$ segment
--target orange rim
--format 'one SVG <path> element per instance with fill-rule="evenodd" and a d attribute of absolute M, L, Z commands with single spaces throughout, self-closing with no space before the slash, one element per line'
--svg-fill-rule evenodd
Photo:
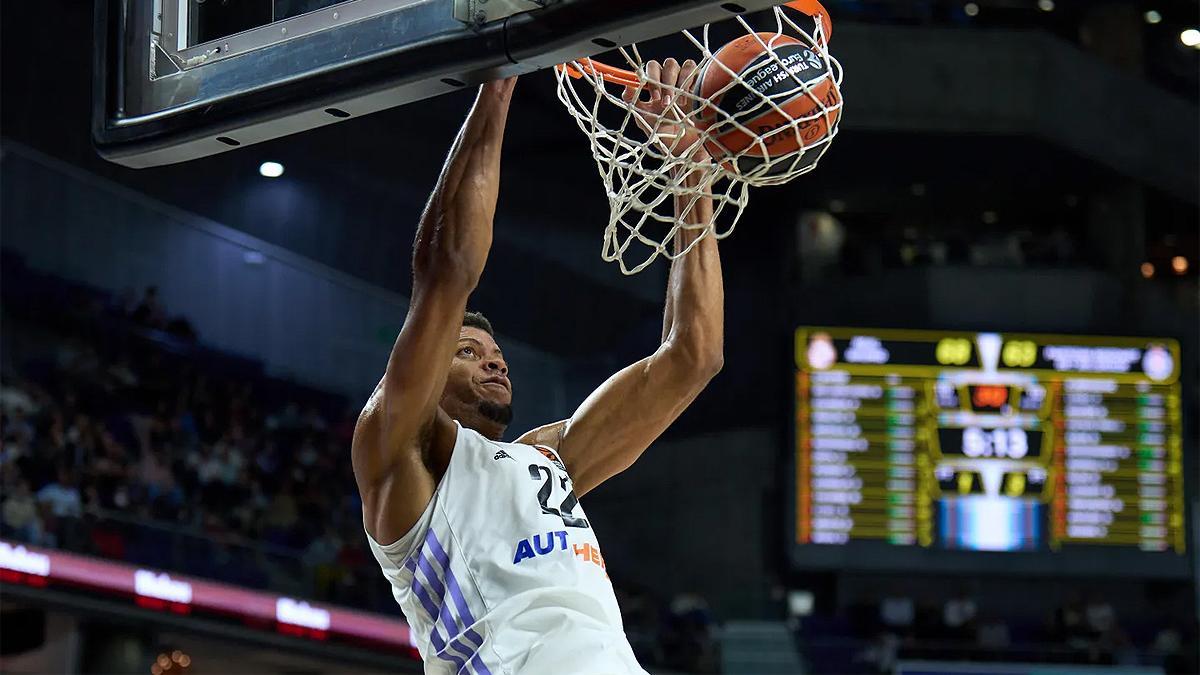
<path fill-rule="evenodd" d="M 588 57 L 575 62 L 557 65 L 557 68 L 565 72 L 571 77 L 577 79 L 582 78 L 585 73 L 599 76 L 611 84 L 633 87 L 641 86 L 642 82 L 635 72 L 599 62 Z M 827 44 L 832 32 L 832 24 L 830 16 L 819 0 L 792 0 L 783 5 L 801 12 L 822 22 L 824 40 Z"/>

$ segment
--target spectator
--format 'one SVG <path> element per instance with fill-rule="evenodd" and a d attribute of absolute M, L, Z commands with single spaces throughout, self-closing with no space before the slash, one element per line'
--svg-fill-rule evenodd
<path fill-rule="evenodd" d="M 76 478 L 66 466 L 59 466 L 57 480 L 46 485 L 37 492 L 37 501 L 48 506 L 52 515 L 56 518 L 79 518 L 82 514 L 82 505 L 80 492 L 76 485 Z"/>
<path fill-rule="evenodd" d="M 32 396 L 20 387 L 12 384 L 13 378 L 5 377 L 6 384 L 0 385 L 0 410 L 7 415 L 12 415 L 18 413 L 24 416 L 38 413 L 38 408 Z"/>
<path fill-rule="evenodd" d="M 29 543 L 41 543 L 43 536 L 43 529 L 40 519 L 37 505 L 31 493 L 28 481 L 22 478 L 18 480 L 14 490 L 5 499 L 2 506 L 2 517 L 5 535 Z"/>
<path fill-rule="evenodd" d="M 217 482 L 221 479 L 224 473 L 224 466 L 214 446 L 203 446 L 200 450 L 194 453 L 189 457 L 196 473 L 197 479 L 201 486 L 208 486 Z"/>
<path fill-rule="evenodd" d="M 977 608 L 975 601 L 965 588 L 960 590 L 953 597 L 947 600 L 943 606 L 942 620 L 948 637 L 961 640 L 973 638 Z"/>
<path fill-rule="evenodd" d="M 16 432 L 6 431 L 3 438 L 2 444 L 0 444 L 0 467 L 14 465 L 20 460 L 28 454 L 24 445 L 20 440 Z"/>
<path fill-rule="evenodd" d="M 98 493 L 100 507 L 108 509 L 125 509 L 128 505 L 128 497 L 126 487 L 130 474 L 128 469 L 129 463 L 125 449 L 111 434 L 106 431 L 101 433 L 101 456 L 94 461 L 89 472 Z"/>
<path fill-rule="evenodd" d="M 915 604 L 912 598 L 905 594 L 894 592 L 881 600 L 879 610 L 879 617 L 882 624 L 896 633 L 901 635 L 908 634 L 914 625 L 915 617 Z"/>
<path fill-rule="evenodd" d="M 1056 613 L 1055 630 L 1057 637 L 1069 646 L 1076 649 L 1086 649 L 1088 645 L 1088 630 L 1084 622 L 1084 615 L 1082 603 L 1076 595 L 1072 594 L 1066 600 Z"/>
<path fill-rule="evenodd" d="M 289 546 L 293 544 L 292 537 L 294 528 L 298 520 L 298 511 L 296 502 L 292 495 L 292 481 L 287 480 L 282 488 L 272 498 L 264 516 L 264 535 L 267 540 L 278 545 Z"/>
<path fill-rule="evenodd" d="M 1086 627 L 1094 636 L 1098 637 L 1107 634 L 1115 629 L 1117 624 L 1115 610 L 1108 601 L 1098 594 L 1092 594 L 1089 599 L 1084 609 L 1084 619 Z"/>
<path fill-rule="evenodd" d="M 156 449 L 148 449 L 141 457 L 137 466 L 136 475 L 138 481 L 145 492 L 146 501 L 152 503 L 161 498 L 165 503 L 175 506 L 182 502 L 182 494 L 176 483 L 170 467 L 159 459 L 163 451 Z"/>
<path fill-rule="evenodd" d="M 319 455 L 311 436 L 306 436 L 301 444 L 300 448 L 296 455 L 296 459 L 299 464 L 306 468 L 312 467 L 318 461 Z"/>
<path fill-rule="evenodd" d="M 29 420 L 23 408 L 17 407 L 7 414 L 7 418 L 5 428 L 5 438 L 22 445 L 25 447 L 29 447 L 36 437 L 36 432 L 34 426 Z"/>

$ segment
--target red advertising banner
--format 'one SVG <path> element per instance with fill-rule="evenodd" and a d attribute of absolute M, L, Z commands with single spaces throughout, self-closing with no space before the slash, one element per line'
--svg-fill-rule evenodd
<path fill-rule="evenodd" d="M 218 615 L 260 629 L 318 641 L 332 640 L 386 648 L 417 657 L 409 626 L 398 619 L 256 591 L 218 582 L 0 540 L 0 582 L 37 587 L 58 587 L 80 589 L 129 599 L 139 607 L 179 614 Z"/>

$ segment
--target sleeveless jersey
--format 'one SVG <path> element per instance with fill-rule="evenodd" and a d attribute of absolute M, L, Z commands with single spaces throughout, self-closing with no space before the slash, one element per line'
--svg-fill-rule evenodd
<path fill-rule="evenodd" d="M 369 545 L 410 625 L 428 675 L 647 675 L 636 661 L 623 630 L 621 616 L 593 530 L 573 491 L 571 478 L 555 452 L 547 448 L 494 442 L 456 423 L 457 435 L 449 465 L 420 519 L 402 539 L 383 547 L 367 534 Z"/>

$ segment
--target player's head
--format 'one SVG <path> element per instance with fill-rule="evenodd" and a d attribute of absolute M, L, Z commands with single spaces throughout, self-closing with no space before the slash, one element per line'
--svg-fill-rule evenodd
<path fill-rule="evenodd" d="M 465 426 L 498 441 L 512 418 L 512 389 L 508 374 L 508 367 L 496 342 L 493 329 L 488 319 L 478 312 L 466 312 L 459 334 L 457 346 L 440 403 L 442 410 Z"/>

